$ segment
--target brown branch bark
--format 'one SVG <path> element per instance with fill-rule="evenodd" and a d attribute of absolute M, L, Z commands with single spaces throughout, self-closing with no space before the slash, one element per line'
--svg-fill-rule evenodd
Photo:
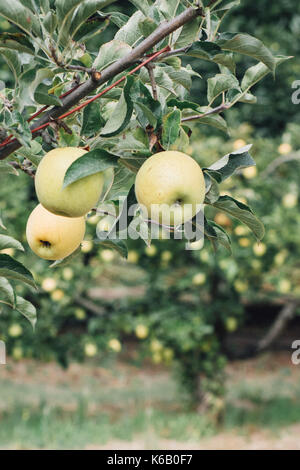
<path fill-rule="evenodd" d="M 246 360 L 255 357 L 261 353 L 270 349 L 274 343 L 279 337 L 288 323 L 292 320 L 295 315 L 297 306 L 299 305 L 299 301 L 293 300 L 287 300 L 278 314 L 275 320 L 271 325 L 265 334 L 256 344 L 249 346 L 243 351 L 237 353 L 226 348 L 225 352 L 227 356 L 230 360 Z"/>
<path fill-rule="evenodd" d="M 288 303 L 282 308 L 274 322 L 269 329 L 264 337 L 259 341 L 255 351 L 258 353 L 262 352 L 268 349 L 280 335 L 290 320 L 294 317 L 296 309 L 296 304 L 292 302 Z"/>
<path fill-rule="evenodd" d="M 228 109 L 228 106 L 225 104 L 221 104 L 221 105 L 206 112 L 202 114 L 195 115 L 186 117 L 181 120 L 181 122 L 186 122 L 196 120 L 198 120 L 204 117 L 209 116 L 214 114 L 218 114 Z"/>
<path fill-rule="evenodd" d="M 57 118 L 63 114 L 75 105 L 82 99 L 86 97 L 101 85 L 117 75 L 123 72 L 133 64 L 143 57 L 146 52 L 150 50 L 163 39 L 182 26 L 194 19 L 198 16 L 203 14 L 202 9 L 190 7 L 172 20 L 161 23 L 155 31 L 151 34 L 128 54 L 124 57 L 109 66 L 102 72 L 101 77 L 97 81 L 92 77 L 83 83 L 73 92 L 61 100 L 63 106 L 56 106 L 45 112 L 41 118 L 33 123 L 32 129 L 38 127 L 48 122 L 52 119 Z M 0 160 L 3 160 L 16 150 L 22 146 L 17 140 L 4 146 L 0 152 Z M 35 136 L 39 135 L 36 132 Z"/>
<path fill-rule="evenodd" d="M 155 100 L 159 100 L 158 99 L 157 87 L 154 73 L 154 68 L 153 64 L 149 63 L 146 67 L 148 71 L 150 81 L 152 90 L 153 97 Z"/>
<path fill-rule="evenodd" d="M 76 303 L 82 307 L 85 308 L 95 314 L 99 316 L 103 316 L 105 313 L 106 312 L 104 308 L 103 307 L 98 305 L 92 301 L 87 299 L 77 297 L 75 300 Z"/>
<path fill-rule="evenodd" d="M 260 174 L 260 177 L 263 178 L 270 175 L 270 174 L 276 170 L 276 168 L 282 164 L 292 161 L 300 160 L 300 152 L 295 152 L 284 155 L 283 155 L 277 158 L 269 164 L 265 170 Z"/>

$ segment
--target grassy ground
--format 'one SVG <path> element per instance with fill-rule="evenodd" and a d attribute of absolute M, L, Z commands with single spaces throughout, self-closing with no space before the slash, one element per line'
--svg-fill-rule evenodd
<path fill-rule="evenodd" d="M 161 368 L 146 367 L 141 369 L 125 364 L 108 364 L 103 368 L 87 364 L 83 366 L 74 364 L 66 372 L 53 364 L 45 364 L 23 361 L 0 367 L 0 448 L 26 449 L 39 448 L 62 449 L 103 448 L 134 449 L 155 448 L 159 449 L 208 448 L 300 449 L 299 437 L 300 427 L 300 383 L 299 368 L 291 364 L 289 355 L 267 355 L 255 361 L 231 364 L 228 369 L 228 390 L 224 423 L 217 427 L 211 424 L 206 417 L 186 410 L 182 403 L 182 399 L 170 374 Z"/>

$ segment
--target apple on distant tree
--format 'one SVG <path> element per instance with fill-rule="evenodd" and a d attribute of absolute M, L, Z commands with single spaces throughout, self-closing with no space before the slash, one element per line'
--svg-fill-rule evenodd
<path fill-rule="evenodd" d="M 27 221 L 26 234 L 28 243 L 33 252 L 43 259 L 52 260 L 58 260 L 66 257 L 76 250 L 84 238 L 85 232 L 85 221 L 84 217 L 74 218 L 59 216 L 47 211 L 40 203 L 32 212 Z"/>
<path fill-rule="evenodd" d="M 146 216 L 150 219 L 168 225 L 180 225 L 193 218 L 199 210 L 199 206 L 203 203 L 205 195 L 205 183 L 203 174 L 201 169 L 197 162 L 191 157 L 181 152 L 175 151 L 164 151 L 155 154 L 146 160 L 140 168 L 137 174 L 135 184 L 135 189 L 137 200 Z"/>
<path fill-rule="evenodd" d="M 103 188 L 103 173 L 101 172 L 81 178 L 63 189 L 64 178 L 67 170 L 73 162 L 88 152 L 82 148 L 72 147 L 55 148 L 48 152 L 43 158 L 38 166 L 35 178 L 35 186 L 38 199 L 41 204 L 49 211 L 57 215 L 68 217 L 79 217 L 84 215 L 91 210 L 94 205 L 98 202 Z"/>

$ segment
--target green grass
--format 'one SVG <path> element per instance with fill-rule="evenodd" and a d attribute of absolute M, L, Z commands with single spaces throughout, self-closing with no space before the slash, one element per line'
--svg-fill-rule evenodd
<path fill-rule="evenodd" d="M 156 440 L 155 436 L 166 439 L 183 440 L 192 439 L 197 440 L 212 433 L 212 429 L 205 420 L 191 413 L 171 413 L 148 409 L 144 411 L 140 410 L 133 414 L 129 415 L 124 414 L 115 418 L 106 413 L 100 413 L 95 416 L 86 416 L 84 408 L 80 403 L 76 412 L 68 413 L 59 408 L 49 409 L 46 404 L 42 404 L 34 409 L 23 408 L 19 405 L 11 412 L 2 415 L 0 433 L 1 447 L 9 447 L 30 449 L 31 448 L 69 449 L 84 448 L 89 445 L 102 445 L 112 440 L 119 440 L 130 441 L 139 436 L 152 447 Z"/>
<path fill-rule="evenodd" d="M 208 417 L 187 410 L 171 376 L 164 372 L 145 370 L 142 374 L 136 369 L 122 369 L 109 370 L 108 377 L 104 370 L 93 369 L 89 372 L 88 366 L 82 367 L 83 374 L 74 379 L 72 375 L 62 375 L 58 381 L 55 368 L 48 377 L 49 370 L 36 372 L 30 363 L 25 374 L 18 378 L 17 372 L 0 380 L 0 448 L 27 449 L 37 448 L 46 449 L 78 449 L 104 445 L 114 440 L 126 442 L 141 439 L 147 448 L 160 448 L 160 441 L 169 439 L 178 442 L 199 442 L 203 437 L 207 437 L 219 432 L 230 432 L 237 429 L 244 434 L 248 428 L 265 429 L 277 432 L 280 428 L 296 423 L 300 423 L 300 381 L 296 374 L 291 381 L 284 368 L 266 378 L 263 374 L 249 377 L 239 374 L 239 380 L 229 381 L 224 422 L 218 428 L 210 422 Z"/>

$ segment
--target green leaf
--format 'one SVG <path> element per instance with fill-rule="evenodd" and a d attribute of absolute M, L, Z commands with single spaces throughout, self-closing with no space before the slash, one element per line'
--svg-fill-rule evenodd
<path fill-rule="evenodd" d="M 174 144 L 178 137 L 179 136 L 181 120 L 181 110 L 175 109 L 169 113 L 163 118 L 162 133 L 162 145 L 166 151 L 173 144 Z"/>
<path fill-rule="evenodd" d="M 239 5 L 240 4 L 240 0 L 223 0 L 217 4 L 215 9 L 213 5 L 212 8 L 215 12 L 219 11 L 228 10 L 235 6 Z"/>
<path fill-rule="evenodd" d="M 32 30 L 37 34 L 39 31 L 38 21 L 35 17 L 33 13 L 20 2 L 22 1 L 14 0 L 5 1 L 7 0 L 1 0 L 0 5 L 0 15 L 10 22 L 17 26 L 26 32 L 30 34 Z"/>
<path fill-rule="evenodd" d="M 114 23 L 118 28 L 122 28 L 129 20 L 129 16 L 126 15 L 120 12 L 116 12 L 118 11 L 114 12 L 105 13 L 105 15 L 108 14 L 112 23 Z"/>
<path fill-rule="evenodd" d="M 81 26 L 83 24 L 95 13 L 100 10 L 107 6 L 116 0 L 90 0 L 88 1 L 82 1 L 80 5 L 76 9 L 72 18 L 70 26 L 69 35 L 73 38 Z"/>
<path fill-rule="evenodd" d="M 248 68 L 242 80 L 241 87 L 242 91 L 244 91 L 248 90 L 263 78 L 270 72 L 269 68 L 264 64 L 261 62 L 249 68 Z M 275 62 L 276 66 L 279 65 L 287 60 L 291 58 L 292 57 L 284 56 L 276 56 L 275 58 Z"/>
<path fill-rule="evenodd" d="M 130 189 L 133 185 L 135 178 L 135 174 L 129 170 L 119 161 L 118 167 L 114 171 L 114 178 L 112 186 L 107 195 L 106 200 L 111 201 L 116 200 L 120 197 L 128 195 Z"/>
<path fill-rule="evenodd" d="M 199 105 L 196 103 L 184 100 L 182 101 L 178 99 L 174 98 L 172 98 L 167 101 L 167 106 L 170 107 L 176 107 L 181 110 L 187 109 L 191 109 L 195 111 L 198 111 L 199 109 Z"/>
<path fill-rule="evenodd" d="M 214 114 L 202 117 L 199 117 L 199 120 L 193 121 L 200 124 L 204 124 L 209 125 L 218 129 L 226 133 L 228 133 L 228 129 L 226 121 L 220 116 L 218 115 L 212 115 Z M 200 106 L 199 111 L 203 113 L 210 111 L 213 108 L 207 107 L 201 107 Z"/>
<path fill-rule="evenodd" d="M 81 252 L 81 246 L 79 246 L 75 251 L 68 256 L 62 259 L 54 261 L 49 267 L 52 268 L 60 267 L 60 268 L 65 266 L 69 264 L 77 257 L 78 257 Z"/>
<path fill-rule="evenodd" d="M 214 231 L 216 235 L 216 239 L 215 241 L 214 239 L 215 237 L 212 237 L 211 241 L 213 244 L 219 243 L 225 247 L 229 252 L 230 253 L 232 253 L 231 245 L 231 241 L 229 236 L 223 228 L 212 220 L 207 220 L 207 222 Z M 217 246 L 215 246 L 216 250 Z"/>
<path fill-rule="evenodd" d="M 236 70 L 236 64 L 233 58 L 233 54 L 229 53 L 221 53 L 215 55 L 212 61 L 216 63 L 221 66 L 227 67 L 231 73 L 235 74 Z"/>
<path fill-rule="evenodd" d="M 129 45 L 122 41 L 114 39 L 114 40 L 108 42 L 104 44 L 100 47 L 98 55 L 95 60 L 93 65 L 96 69 L 100 71 L 104 69 L 109 65 L 130 53 L 132 49 Z"/>
<path fill-rule="evenodd" d="M 170 19 L 174 17 L 175 17 L 178 7 L 180 3 L 180 0 L 160 0 L 159 4 L 159 8 L 161 12 L 162 12 L 166 19 Z"/>
<path fill-rule="evenodd" d="M 45 16 L 43 21 L 43 25 L 47 31 L 51 34 L 53 33 L 57 25 L 57 16 L 51 11 L 49 11 L 46 16 Z"/>
<path fill-rule="evenodd" d="M 276 65 L 276 62 L 274 57 L 268 48 L 259 40 L 251 35 L 239 33 L 221 33 L 216 42 L 223 50 L 227 50 L 250 56 L 263 63 L 274 73 Z"/>
<path fill-rule="evenodd" d="M 59 33 L 57 43 L 66 46 L 68 42 L 71 38 L 69 33 L 71 22 L 72 17 L 76 8 L 82 3 L 82 0 L 56 0 L 56 10 L 59 28 Z"/>
<path fill-rule="evenodd" d="M 7 278 L 21 281 L 35 288 L 36 286 L 32 274 L 20 263 L 8 255 L 4 254 L 0 254 L 0 275 Z"/>
<path fill-rule="evenodd" d="M 188 135 L 182 125 L 180 128 L 179 135 L 175 142 L 170 146 L 170 150 L 174 150 L 179 151 L 185 153 L 189 153 L 190 144 L 190 140 Z"/>
<path fill-rule="evenodd" d="M 0 250 L 9 248 L 18 249 L 16 250 L 24 251 L 24 249 L 21 243 L 17 240 L 9 236 L 0 234 Z"/>
<path fill-rule="evenodd" d="M 81 134 L 88 137 L 97 133 L 105 123 L 104 119 L 101 115 L 99 102 L 94 101 L 84 108 L 83 112 L 82 123 Z"/>
<path fill-rule="evenodd" d="M 165 66 L 164 65 L 163 70 L 174 83 L 177 84 L 182 85 L 185 89 L 189 91 L 192 85 L 192 75 L 197 75 L 199 78 L 200 76 L 193 71 L 183 67 L 181 67 L 179 71 L 170 66 Z"/>
<path fill-rule="evenodd" d="M 13 74 L 16 84 L 19 80 L 19 77 L 21 73 L 21 63 L 17 52 L 13 50 L 6 49 L 2 47 L 0 47 L 0 54 L 6 62 Z"/>
<path fill-rule="evenodd" d="M 142 12 L 138 11 L 132 15 L 128 21 L 116 34 L 114 39 L 122 41 L 132 46 L 140 39 L 143 37 L 140 31 L 139 26 L 140 21 L 146 19 Z"/>
<path fill-rule="evenodd" d="M 138 203 L 137 202 L 135 192 L 134 185 L 132 185 L 128 192 L 128 193 L 120 210 L 119 214 L 117 218 L 114 222 L 109 232 L 102 232 L 104 237 L 102 241 L 111 240 L 109 239 L 115 240 L 115 234 L 128 228 L 129 224 L 133 221 L 134 215 L 128 215 L 129 208 Z"/>
<path fill-rule="evenodd" d="M 179 48 L 190 45 L 192 43 L 196 40 L 199 33 L 199 29 L 201 21 L 200 17 L 193 20 L 187 23 L 183 26 L 178 38 L 174 46 L 174 49 Z"/>
<path fill-rule="evenodd" d="M 173 81 L 166 72 L 163 67 L 156 66 L 154 70 L 154 73 L 156 84 L 160 87 L 170 92 L 174 95 L 176 95 L 176 94 Z M 150 85 L 150 81 L 148 72 L 145 68 L 140 70 L 140 79 L 145 83 L 149 83 Z"/>
<path fill-rule="evenodd" d="M 246 205 L 240 202 L 229 196 L 220 196 L 220 199 L 211 205 L 224 212 L 225 212 L 241 221 L 250 228 L 255 235 L 258 240 L 262 239 L 264 235 L 264 227 L 260 220 L 255 216 L 250 208 Z"/>
<path fill-rule="evenodd" d="M 135 80 L 134 84 L 131 90 L 131 98 L 134 104 L 134 107 L 137 114 L 137 120 L 145 130 L 148 124 L 155 128 L 157 124 L 157 121 L 161 119 L 162 115 L 162 108 L 160 102 L 152 97 L 151 93 L 147 87 L 143 84 L 141 80 Z"/>
<path fill-rule="evenodd" d="M 141 33 L 144 37 L 147 37 L 154 32 L 158 25 L 156 23 L 153 19 L 146 17 L 144 20 L 140 21 L 139 26 L 140 31 Z"/>
<path fill-rule="evenodd" d="M 99 35 L 109 26 L 110 22 L 111 19 L 112 22 L 112 16 L 110 13 L 110 18 L 106 18 L 104 17 L 100 27 L 98 17 L 95 17 L 95 19 L 90 19 L 89 21 L 82 24 L 76 33 L 73 38 L 74 41 L 82 43 L 85 43 L 92 38 Z M 99 11 L 98 14 L 100 13 Z"/>
<path fill-rule="evenodd" d="M 232 103 L 241 102 L 249 104 L 254 104 L 257 102 L 257 98 L 255 96 L 248 92 L 241 92 L 235 89 L 236 90 L 232 89 L 227 93 L 226 98 L 227 103 Z"/>
<path fill-rule="evenodd" d="M 1 229 L 6 230 L 6 228 L 3 222 L 2 218 L 2 214 L 0 212 L 0 228 L 3 228 Z"/>
<path fill-rule="evenodd" d="M 130 2 L 131 3 L 146 16 L 148 16 L 150 7 L 148 1 L 149 0 L 129 0 Z"/>
<path fill-rule="evenodd" d="M 205 169 L 203 169 L 204 176 L 205 180 L 206 190 L 205 203 L 212 204 L 218 200 L 220 195 L 218 182 L 216 180 L 210 172 Z"/>
<path fill-rule="evenodd" d="M 119 101 L 111 116 L 102 130 L 101 135 L 103 137 L 110 137 L 118 134 L 124 130 L 129 123 L 132 115 L 133 109 L 133 103 L 131 97 L 131 89 L 134 82 L 134 78 L 132 76 L 128 76 L 123 90 Z"/>
<path fill-rule="evenodd" d="M 103 247 L 110 248 L 116 250 L 123 258 L 127 258 L 128 254 L 128 249 L 127 245 L 125 241 L 121 239 L 109 239 L 99 242 L 100 246 Z"/>
<path fill-rule="evenodd" d="M 218 96 L 224 92 L 233 88 L 236 89 L 240 89 L 238 80 L 234 75 L 230 74 L 217 74 L 213 77 L 208 79 L 207 82 L 208 86 L 207 91 L 207 98 L 209 103 L 212 103 Z"/>
<path fill-rule="evenodd" d="M 35 100 L 35 92 L 38 87 L 44 80 L 48 80 L 54 78 L 54 71 L 50 69 L 45 67 L 46 68 L 41 68 L 36 71 L 29 71 L 27 78 L 27 73 L 22 76 L 21 86 L 23 86 L 21 93 L 22 99 L 24 98 L 26 104 L 31 105 L 36 105 Z M 34 74 L 34 76 L 31 75 Z"/>
<path fill-rule="evenodd" d="M 12 305 L 16 304 L 15 303 L 15 296 L 13 288 L 7 279 L 3 277 L 0 277 L 0 302 L 9 303 Z"/>
<path fill-rule="evenodd" d="M 21 297 L 17 296 L 16 299 L 16 304 L 14 308 L 16 310 L 24 316 L 31 324 L 34 330 L 36 324 L 37 318 L 36 309 L 32 303 L 28 301 Z"/>
<path fill-rule="evenodd" d="M 157 124 L 157 119 L 150 108 L 145 104 L 142 102 L 135 102 L 134 105 L 135 110 L 137 114 L 137 118 L 143 128 L 146 129 L 149 123 L 153 128 L 156 128 Z"/>
<path fill-rule="evenodd" d="M 216 44 L 217 43 L 206 41 L 196 41 L 191 45 L 185 53 L 185 55 L 203 59 L 208 60 L 213 60 L 213 59 L 217 53 L 218 54 L 222 52 L 222 51 L 221 47 Z"/>
<path fill-rule="evenodd" d="M 65 175 L 63 187 L 65 188 L 76 181 L 88 176 L 101 172 L 107 169 L 112 167 L 117 166 L 117 160 L 115 156 L 102 149 L 94 149 L 73 162 L 68 169 Z"/>
<path fill-rule="evenodd" d="M 237 170 L 252 166 L 255 166 L 255 162 L 249 153 L 249 151 L 252 145 L 248 145 L 231 153 L 226 155 L 209 167 L 208 170 L 212 170 L 217 172 L 219 174 L 216 178 L 219 183 L 223 181 L 232 175 Z"/>
<path fill-rule="evenodd" d="M 8 174 L 12 174 L 18 176 L 18 172 L 13 166 L 6 162 L 0 161 L 0 173 L 1 175 Z"/>
<path fill-rule="evenodd" d="M 196 41 L 191 45 L 185 53 L 185 55 L 195 57 L 209 61 L 214 62 L 218 64 L 226 66 L 232 73 L 235 73 L 235 63 L 233 59 L 231 54 L 222 51 L 221 47 L 214 42 L 206 41 Z"/>
<path fill-rule="evenodd" d="M 18 52 L 34 55 L 34 50 L 32 45 L 30 41 L 26 35 L 21 33 L 12 33 L 4 32 L 0 34 L 0 46 L 1 48 L 5 48 L 12 49 Z"/>
<path fill-rule="evenodd" d="M 41 144 L 34 140 L 33 139 L 30 143 L 30 148 L 25 148 L 23 147 L 17 150 L 16 153 L 17 155 L 27 159 L 36 167 L 38 166 L 42 158 L 42 156 L 37 154 L 41 152 L 42 148 Z"/>
<path fill-rule="evenodd" d="M 133 125 L 132 128 L 128 128 L 116 142 L 112 149 L 112 153 L 121 157 L 122 158 L 133 159 L 137 157 L 148 157 L 152 155 L 152 153 L 149 149 L 149 141 L 148 137 L 146 133 L 141 127 L 137 127 Z"/>
<path fill-rule="evenodd" d="M 61 106 L 62 104 L 61 100 L 56 96 L 53 94 L 49 94 L 48 91 L 52 88 L 42 83 L 40 84 L 39 84 L 34 93 L 34 98 L 37 103 L 45 105 L 52 105 Z"/>

